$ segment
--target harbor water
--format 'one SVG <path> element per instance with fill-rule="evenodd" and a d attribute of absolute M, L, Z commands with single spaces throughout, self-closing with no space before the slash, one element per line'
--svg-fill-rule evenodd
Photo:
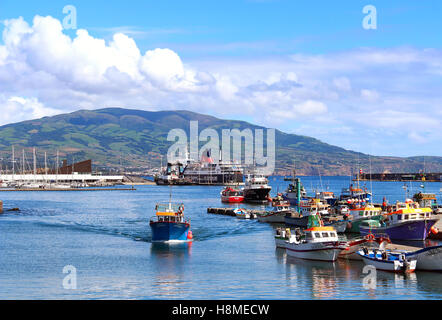
<path fill-rule="evenodd" d="M 442 273 L 418 272 L 410 275 L 399 275 L 377 271 L 375 287 L 364 285 L 363 263 L 358 261 L 315 262 L 288 258 L 283 250 L 275 249 L 273 236 L 275 226 L 253 220 L 241 220 L 234 217 L 208 214 L 207 207 L 223 207 L 220 201 L 221 186 L 177 186 L 172 189 L 172 200 L 185 203 L 185 218 L 190 218 L 194 239 L 193 243 L 166 245 L 151 243 L 150 217 L 154 215 L 156 202 L 167 202 L 169 198 L 169 186 L 137 186 L 135 191 L 47 192 L 0 192 L 5 209 L 19 207 L 20 211 L 6 211 L 0 217 L 0 299 L 300 299 L 442 299 Z M 402 182 L 363 182 L 374 192 L 374 202 L 381 202 L 384 195 L 391 204 L 397 200 L 403 201 L 406 195 Z M 349 186 L 350 177 L 302 177 L 302 182 L 310 195 L 314 189 L 340 193 L 341 189 Z M 280 177 L 270 177 L 271 195 L 285 190 L 289 183 Z M 76 289 L 66 288 L 64 281 L 69 273 L 62 273 L 67 265 L 76 269 Z M 440 183 L 425 183 L 425 191 L 439 195 Z M 421 190 L 419 182 L 408 184 L 410 196 Z M 429 243 L 414 242 L 414 246 L 425 246 Z M 261 210 L 261 206 L 240 205 Z"/>

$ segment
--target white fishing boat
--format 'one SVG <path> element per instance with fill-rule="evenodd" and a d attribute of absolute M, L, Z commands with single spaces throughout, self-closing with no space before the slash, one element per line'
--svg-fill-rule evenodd
<path fill-rule="evenodd" d="M 309 217 L 309 229 L 304 230 L 304 235 L 297 234 L 291 235 L 290 239 L 286 243 L 286 251 L 287 255 L 298 258 L 310 260 L 330 261 L 331 262 L 336 261 L 340 252 L 346 248 L 347 246 L 345 241 L 339 241 L 336 229 L 332 227 L 324 227 L 319 215 L 315 214 L 310 216 Z"/>
<path fill-rule="evenodd" d="M 403 253 L 396 254 L 382 250 L 362 248 L 357 253 L 359 254 L 366 265 L 372 265 L 378 270 L 402 273 L 409 273 L 414 272 L 416 268 L 417 262 L 416 258 L 408 257 Z"/>
<path fill-rule="evenodd" d="M 416 259 L 417 261 L 416 270 L 437 271 L 442 271 L 442 244 L 437 246 L 433 246 L 406 253 L 405 254 L 407 258 Z"/>

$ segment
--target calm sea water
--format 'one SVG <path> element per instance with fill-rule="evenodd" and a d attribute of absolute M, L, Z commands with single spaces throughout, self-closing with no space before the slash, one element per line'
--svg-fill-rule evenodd
<path fill-rule="evenodd" d="M 396 275 L 378 271 L 376 289 L 366 289 L 363 285 L 362 262 L 338 261 L 334 263 L 311 262 L 288 258 L 283 250 L 276 250 L 273 239 L 274 227 L 257 221 L 244 221 L 231 217 L 206 214 L 207 207 L 220 207 L 219 187 L 182 186 L 173 188 L 173 199 L 184 202 L 186 216 L 191 218 L 194 242 L 189 244 L 169 245 L 155 245 L 150 242 L 151 233 L 148 221 L 154 213 L 155 202 L 168 201 L 169 188 L 164 186 L 139 186 L 136 191 L 88 192 L 0 192 L 5 208 L 19 207 L 21 212 L 6 212 L 0 218 L 0 299 L 442 299 L 442 273 L 418 272 L 409 276 Z M 349 185 L 350 177 L 303 177 L 302 182 L 309 191 L 316 188 L 338 192 Z M 387 182 L 373 182 L 375 201 L 381 201 L 384 195 L 391 202 L 404 199 L 403 183 Z M 63 289 L 63 267 L 73 265 L 77 271 L 77 290 Z M 271 177 L 272 195 L 284 190 L 288 184 L 281 178 Z M 425 191 L 439 194 L 440 183 L 425 183 Z M 419 191 L 419 183 L 413 183 L 411 193 Z"/>

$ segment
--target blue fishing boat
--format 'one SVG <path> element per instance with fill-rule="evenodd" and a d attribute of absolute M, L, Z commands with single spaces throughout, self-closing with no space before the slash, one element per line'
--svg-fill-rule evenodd
<path fill-rule="evenodd" d="M 156 204 L 156 213 L 155 217 L 152 217 L 150 221 L 150 226 L 152 230 L 152 242 L 159 242 L 192 241 L 192 234 L 190 230 L 190 220 L 186 220 L 184 217 L 184 204 L 174 204 L 170 202 L 166 204 Z"/>

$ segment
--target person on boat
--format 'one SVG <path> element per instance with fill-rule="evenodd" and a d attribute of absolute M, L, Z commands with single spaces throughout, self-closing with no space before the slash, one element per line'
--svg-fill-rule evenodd
<path fill-rule="evenodd" d="M 388 257 L 386 251 L 383 251 L 382 254 L 382 259 L 384 260 L 388 260 Z"/>

